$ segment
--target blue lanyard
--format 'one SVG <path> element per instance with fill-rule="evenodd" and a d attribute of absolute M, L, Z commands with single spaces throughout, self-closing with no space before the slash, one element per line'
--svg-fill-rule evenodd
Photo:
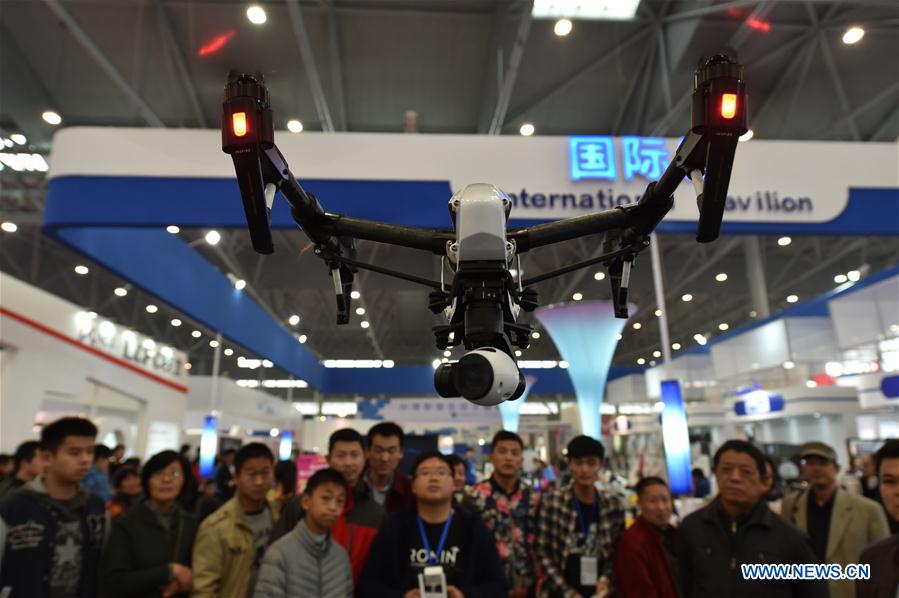
<path fill-rule="evenodd" d="M 574 502 L 578 517 L 580 527 L 585 543 L 589 535 L 589 530 L 586 525 L 583 515 L 579 500 L 574 496 Z M 598 522 L 598 502 L 594 494 L 593 509 L 596 514 L 596 518 Z"/>
<path fill-rule="evenodd" d="M 422 519 L 418 514 L 417 519 L 423 546 L 426 551 L 429 565 L 435 565 L 440 563 L 441 558 L 444 546 L 452 520 L 453 514 L 451 511 L 442 531 L 436 554 L 436 559 L 432 558 L 432 554 Z"/>

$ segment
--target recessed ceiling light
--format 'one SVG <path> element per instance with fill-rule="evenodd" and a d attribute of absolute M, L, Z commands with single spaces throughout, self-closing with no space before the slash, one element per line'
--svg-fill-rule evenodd
<path fill-rule="evenodd" d="M 183 367 L 185 370 L 189 370 L 192 368 L 192 364 L 190 362 L 186 362 Z"/>
<path fill-rule="evenodd" d="M 233 349 L 229 348 L 226 348 L 223 352 L 225 356 L 232 356 L 234 352 Z"/>
<path fill-rule="evenodd" d="M 363 315 L 366 313 L 364 308 L 363 307 L 359 307 L 355 310 L 357 315 Z"/>
<path fill-rule="evenodd" d="M 299 324 L 300 320 L 300 318 L 298 315 L 294 314 L 289 317 L 288 321 L 291 326 L 295 326 Z"/>
<path fill-rule="evenodd" d="M 366 329 L 370 327 L 370 323 L 367 321 L 362 321 L 361 323 L 360 321 L 360 326 L 364 329 Z"/>
<path fill-rule="evenodd" d="M 257 5 L 254 5 L 247 8 L 246 13 L 248 20 L 252 23 L 256 25 L 264 24 L 267 20 L 267 16 L 265 10 L 261 7 Z"/>
<path fill-rule="evenodd" d="M 171 234 L 178 234 L 180 231 L 180 227 L 179 227 L 175 225 L 170 225 L 166 227 L 166 231 Z"/>
<path fill-rule="evenodd" d="M 521 125 L 519 133 L 523 136 L 530 136 L 534 134 L 535 130 L 535 126 L 531 123 L 525 123 Z"/>
<path fill-rule="evenodd" d="M 642 328 L 642 324 L 639 322 L 635 322 L 632 326 L 632 327 L 634 330 L 638 330 Z"/>
<path fill-rule="evenodd" d="M 234 283 L 235 288 L 238 290 L 243 290 L 246 286 L 246 282 L 241 279 L 237 279 Z"/>
<path fill-rule="evenodd" d="M 729 278 L 728 277 L 727 273 L 719 273 L 715 276 L 715 280 L 719 282 L 723 282 L 727 280 Z"/>
<path fill-rule="evenodd" d="M 749 313 L 749 317 L 751 318 L 755 318 L 757 317 L 757 313 L 755 310 L 751 310 Z"/>
<path fill-rule="evenodd" d="M 798 296 L 794 294 L 793 295 L 789 295 L 786 299 L 787 302 L 792 304 L 798 302 Z"/>
<path fill-rule="evenodd" d="M 124 288 L 123 287 L 119 287 L 114 289 L 114 294 L 119 297 L 123 297 L 127 295 L 128 291 Z"/>
<path fill-rule="evenodd" d="M 450 357 L 451 355 L 452 354 L 450 350 L 445 350 L 443 354 L 445 358 L 446 357 Z"/>
<path fill-rule="evenodd" d="M 541 335 L 538 331 L 534 331 L 531 336 L 532 336 L 533 339 L 538 339 L 542 336 Z"/>
<path fill-rule="evenodd" d="M 583 299 L 583 295 L 579 292 L 577 292 L 572 295 L 572 299 L 575 301 L 579 301 Z"/>
<path fill-rule="evenodd" d="M 605 273 L 600 271 L 601 272 L 596 272 L 594 275 L 594 279 L 598 281 L 601 281 L 605 279 Z"/>
<path fill-rule="evenodd" d="M 216 348 L 219 346 L 219 342 L 217 340 L 213 339 L 209 341 L 209 346 L 212 348 Z"/>
<path fill-rule="evenodd" d="M 563 18 L 556 21 L 555 25 L 553 30 L 556 35 L 560 37 L 566 36 L 572 31 L 573 25 L 569 19 Z"/>
<path fill-rule="evenodd" d="M 681 344 L 677 342 L 676 342 L 672 344 L 672 349 L 676 351 L 681 349 Z"/>
<path fill-rule="evenodd" d="M 692 301 L 693 297 L 691 294 L 687 293 L 683 295 L 682 296 L 682 301 L 687 302 L 688 302 Z"/>
<path fill-rule="evenodd" d="M 18 228 L 16 224 L 12 222 L 3 222 L 0 227 L 3 231 L 10 233 L 16 232 Z"/>
<path fill-rule="evenodd" d="M 643 357 L 637 359 L 637 364 L 639 365 L 643 365 L 647 362 L 646 361 Z"/>
<path fill-rule="evenodd" d="M 361 297 L 361 293 L 359 291 L 355 290 L 351 292 L 351 297 L 352 299 L 357 300 Z"/>
<path fill-rule="evenodd" d="M 183 324 L 181 320 L 177 318 L 174 318 L 170 321 L 170 325 L 174 327 L 179 327 Z"/>
<path fill-rule="evenodd" d="M 728 330 L 729 329 L 729 325 L 726 323 L 720 323 L 718 326 L 719 330 L 724 331 Z"/>
<path fill-rule="evenodd" d="M 20 134 L 16 133 L 18 134 L 11 134 L 10 139 L 14 142 L 19 145 L 24 145 L 27 143 L 27 139 L 24 135 Z"/>
<path fill-rule="evenodd" d="M 199 338 L 203 335 L 202 334 L 199 330 L 194 330 L 192 333 L 192 337 L 195 338 Z"/>
<path fill-rule="evenodd" d="M 863 38 L 865 34 L 865 30 L 862 28 L 857 26 L 853 26 L 848 29 L 842 36 L 842 40 L 844 44 L 849 45 L 855 44 Z"/>
<path fill-rule="evenodd" d="M 152 314 L 157 312 L 158 311 L 158 307 L 157 306 L 152 304 L 148 304 L 145 308 L 147 312 Z"/>
<path fill-rule="evenodd" d="M 784 236 L 779 238 L 777 242 L 779 246 L 786 246 L 790 245 L 792 241 L 791 237 L 787 236 Z"/>
<path fill-rule="evenodd" d="M 57 112 L 50 110 L 46 110 L 41 115 L 42 119 L 49 124 L 55 126 L 61 124 L 62 120 L 61 116 Z"/>
<path fill-rule="evenodd" d="M 617 336 L 617 340 L 622 340 L 623 336 L 621 333 L 618 333 Z"/>
<path fill-rule="evenodd" d="M 209 244 L 215 246 L 221 239 L 221 235 L 215 230 L 210 230 L 205 236 L 205 241 Z"/>
<path fill-rule="evenodd" d="M 80 275 L 85 275 L 89 273 L 89 268 L 83 265 L 77 265 L 74 269 L 75 273 L 79 274 Z"/>
<path fill-rule="evenodd" d="M 860 279 L 861 275 L 860 271 L 856 270 L 853 270 L 849 272 L 848 271 L 847 276 L 848 280 L 852 282 L 858 282 Z"/>
<path fill-rule="evenodd" d="M 839 274 L 834 277 L 834 282 L 838 284 L 842 284 L 847 282 L 848 278 L 845 274 Z"/>
<path fill-rule="evenodd" d="M 656 309 L 654 313 L 655 316 L 657 317 L 661 317 L 662 313 L 662 310 L 660 309 Z"/>
<path fill-rule="evenodd" d="M 661 351 L 657 350 L 656 350 L 654 351 L 653 352 L 653 357 L 657 358 L 661 357 Z"/>
<path fill-rule="evenodd" d="M 307 335 L 303 334 L 298 337 L 298 341 L 302 344 L 304 344 L 306 343 L 308 339 Z"/>

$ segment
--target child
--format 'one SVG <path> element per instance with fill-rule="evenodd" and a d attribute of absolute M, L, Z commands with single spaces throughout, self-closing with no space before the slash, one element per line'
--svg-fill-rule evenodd
<path fill-rule="evenodd" d="M 346 499 L 348 487 L 344 477 L 334 469 L 328 468 L 316 472 L 308 481 L 300 500 L 306 516 L 294 529 L 270 546 L 263 559 L 253 598 L 315 597 L 320 598 L 353 597 L 353 592 L 351 568 L 347 551 L 332 539 L 330 529 L 340 518 Z"/>

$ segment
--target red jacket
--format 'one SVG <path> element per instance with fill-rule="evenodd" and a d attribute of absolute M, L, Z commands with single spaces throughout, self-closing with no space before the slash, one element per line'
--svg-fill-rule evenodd
<path fill-rule="evenodd" d="M 621 537 L 614 552 L 614 567 L 616 595 L 622 598 L 678 598 L 678 593 L 674 577 L 672 557 L 668 553 L 663 545 L 663 533 L 640 516 L 634 523 Z M 671 528 L 672 535 L 675 530 Z"/>
<path fill-rule="evenodd" d="M 331 529 L 331 534 L 335 541 L 346 549 L 349 557 L 352 570 L 354 587 L 356 587 L 373 541 L 378 532 L 384 516 L 384 510 L 368 496 L 353 496 L 357 493 L 349 493 L 342 515 L 338 521 Z"/>
<path fill-rule="evenodd" d="M 397 469 L 394 474 L 393 481 L 386 498 L 384 507 L 387 514 L 418 506 L 412 491 L 410 478 Z"/>

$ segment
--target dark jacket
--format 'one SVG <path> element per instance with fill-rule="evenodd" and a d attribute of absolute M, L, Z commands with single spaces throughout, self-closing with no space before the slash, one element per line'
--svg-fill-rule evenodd
<path fill-rule="evenodd" d="M 734 598 L 776 598 L 785 597 L 808 598 L 828 598 L 828 589 L 825 581 L 755 580 L 744 580 L 741 568 L 742 564 L 801 564 L 818 562 L 807 536 L 770 510 L 766 501 L 761 500 L 740 523 L 726 523 L 717 498 L 708 505 L 688 516 L 679 529 L 676 556 L 683 595 L 687 598 L 723 597 Z"/>
<path fill-rule="evenodd" d="M 869 580 L 859 580 L 856 585 L 857 593 L 857 598 L 895 598 L 899 593 L 899 535 L 893 535 L 869 546 L 862 552 L 858 563 L 869 564 L 871 568 Z"/>
<path fill-rule="evenodd" d="M 357 595 L 384 598 L 401 598 L 408 591 L 418 587 L 417 575 L 410 562 L 410 553 L 414 547 L 413 539 L 419 538 L 416 509 L 408 509 L 390 515 L 374 541 L 359 582 Z M 467 598 L 501 598 L 507 595 L 506 580 L 493 537 L 484 525 L 479 515 L 466 509 L 455 508 L 451 525 L 450 535 L 458 534 L 462 557 L 463 579 L 455 584 Z"/>
<path fill-rule="evenodd" d="M 615 590 L 618 598 L 678 598 L 678 593 L 675 578 L 675 564 L 669 551 L 665 546 L 663 541 L 665 537 L 661 531 L 642 517 L 638 517 L 632 526 L 621 536 L 614 553 Z M 676 530 L 669 525 L 668 533 L 675 538 Z"/>
<path fill-rule="evenodd" d="M 8 497 L 0 506 L 0 591 L 11 587 L 9 598 L 47 596 L 50 592 L 54 553 L 58 542 L 70 543 L 74 539 L 70 536 L 61 538 L 61 523 L 78 521 L 80 543 L 75 546 L 81 555 L 81 568 L 77 596 L 84 598 L 92 598 L 98 595 L 98 567 L 101 548 L 108 528 L 108 520 L 104 501 L 95 495 L 80 491 L 65 510 L 48 495 L 39 477 Z"/>
<path fill-rule="evenodd" d="M 365 483 L 360 481 L 349 495 L 340 518 L 331 530 L 332 538 L 348 552 L 352 569 L 354 585 L 357 584 L 373 541 L 385 518 L 384 508 L 373 500 L 369 487 Z M 298 496 L 286 505 L 272 531 L 270 542 L 273 543 L 291 531 L 306 516 L 300 504 L 300 497 Z"/>
<path fill-rule="evenodd" d="M 25 485 L 25 482 L 21 480 L 14 474 L 0 481 L 0 503 L 7 497 L 20 488 Z"/>
<path fill-rule="evenodd" d="M 386 498 L 384 506 L 386 513 L 388 514 L 414 507 L 417 502 L 412 492 L 410 478 L 397 469 L 394 474 L 394 478 Z"/>
<path fill-rule="evenodd" d="M 158 597 L 162 595 L 161 589 L 171 581 L 170 563 L 178 563 L 189 567 L 191 563 L 191 553 L 198 526 L 195 518 L 180 507 L 176 507 L 177 511 L 172 521 L 172 528 L 167 531 L 148 503 L 141 503 L 114 522 L 101 562 L 101 580 L 105 594 L 109 598 L 121 598 Z"/>

